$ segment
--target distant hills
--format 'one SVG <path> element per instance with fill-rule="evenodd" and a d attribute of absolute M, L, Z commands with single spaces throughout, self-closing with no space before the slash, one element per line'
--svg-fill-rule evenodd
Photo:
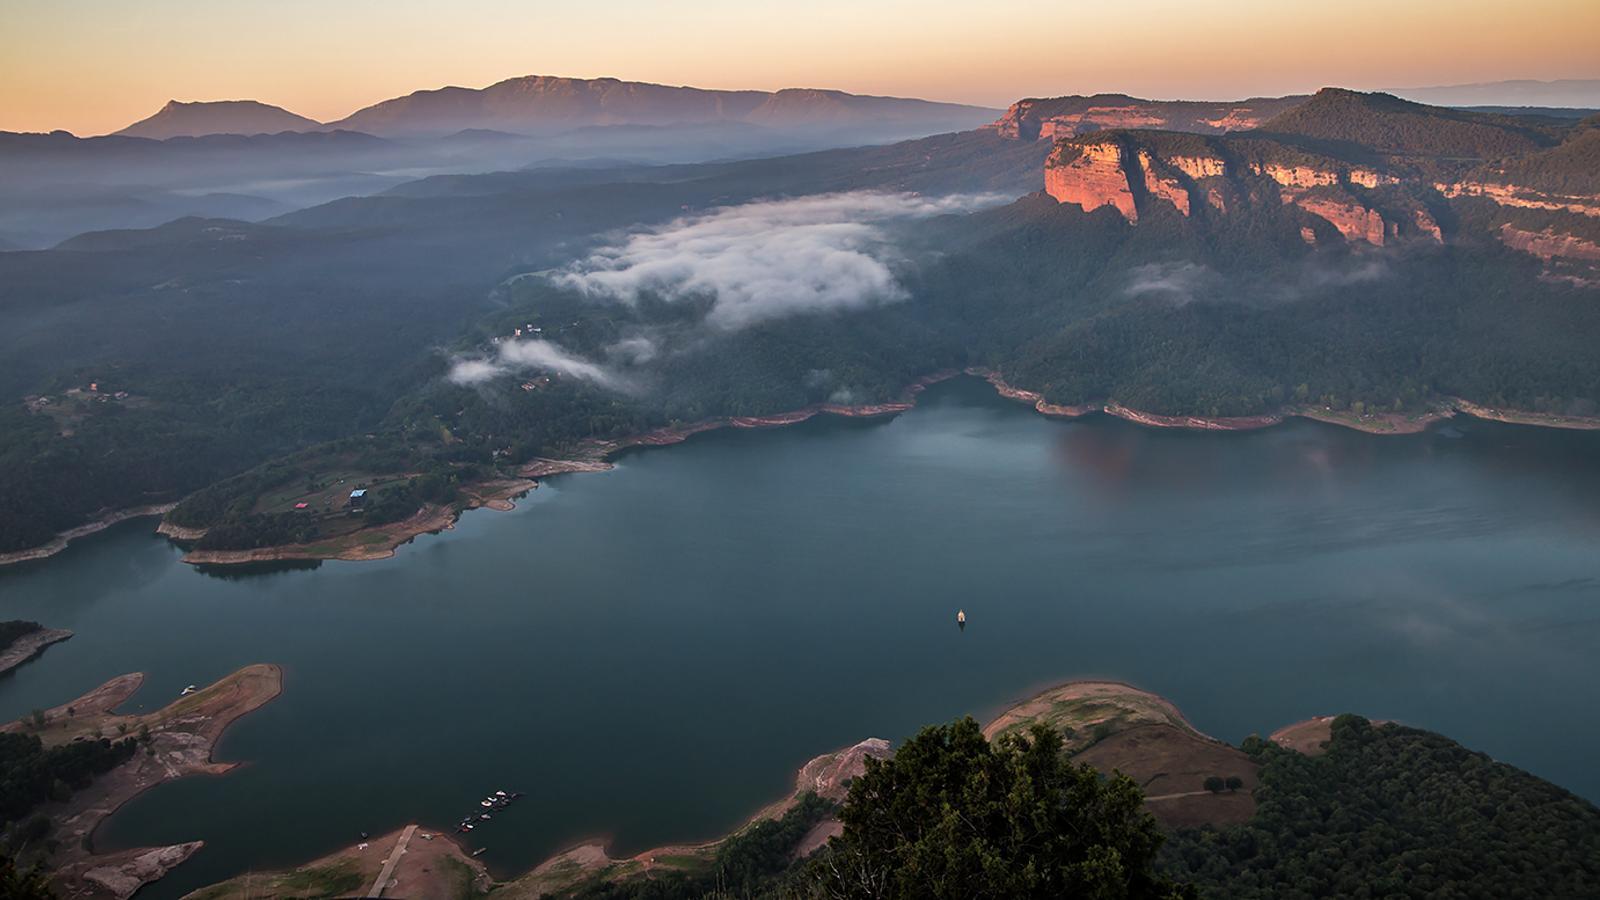
<path fill-rule="evenodd" d="M 288 131 L 300 132 L 318 130 L 320 123 L 278 107 L 252 100 L 185 102 L 171 100 L 155 114 L 117 131 L 114 135 L 162 140 L 175 137 L 196 137 L 215 134 L 236 134 L 240 135 L 273 134 Z"/>
<path fill-rule="evenodd" d="M 1415 154 L 1486 159 L 1513 156 L 1552 146 L 1560 141 L 1558 132 L 1518 117 L 1429 106 L 1383 93 L 1364 93 L 1338 88 L 1325 88 L 1311 99 L 1279 114 L 1260 125 L 1263 131 L 1357 144 L 1380 153 Z"/>
<path fill-rule="evenodd" d="M 997 111 L 977 106 L 804 88 L 770 91 L 706 89 L 604 78 L 590 79 L 530 75 L 505 80 L 481 89 L 452 86 L 415 92 L 368 106 L 327 124 L 254 100 L 194 102 L 169 101 L 160 111 L 114 134 L 158 139 L 213 134 L 252 134 L 341 129 L 388 137 L 440 137 L 464 131 L 495 131 L 521 136 L 620 125 L 673 126 L 739 123 L 778 130 L 875 129 L 893 138 L 971 129 L 991 121 Z M 1234 101 L 1147 100 L 1118 93 L 1019 100 L 996 126 L 1009 136 L 1055 138 L 1104 128 L 1135 127 L 1214 133 L 1253 128 L 1305 100 L 1303 95 L 1252 98 Z M 1600 108 L 1600 78 L 1553 81 L 1519 80 L 1392 90 L 1396 97 L 1437 106 L 1506 108 L 1560 115 L 1564 110 Z"/>
<path fill-rule="evenodd" d="M 1389 89 L 1389 93 L 1418 102 L 1442 106 L 1474 107 L 1478 106 L 1600 108 L 1600 78 L 1543 81 L 1523 79 L 1455 85 Z"/>
<path fill-rule="evenodd" d="M 773 92 L 713 90 L 602 78 L 588 79 L 525 75 L 479 89 L 454 86 L 420 91 L 367 106 L 342 119 L 324 124 L 275 106 L 251 100 L 192 102 L 169 101 L 159 112 L 114 134 L 158 139 L 213 134 L 255 134 L 328 129 L 358 131 L 381 136 L 438 137 L 465 131 L 495 131 L 518 135 L 534 135 L 597 126 L 641 125 L 660 126 L 741 123 L 773 129 L 831 129 L 891 128 L 897 137 L 970 129 L 992 119 L 998 109 L 904 98 L 859 95 L 833 90 L 797 88 Z"/>
<path fill-rule="evenodd" d="M 895 124 L 942 131 L 964 130 L 986 122 L 998 111 L 981 107 L 899 98 L 856 95 L 832 90 L 727 91 L 623 81 L 614 78 L 584 79 L 542 76 L 512 78 L 482 89 L 454 87 L 420 91 L 364 108 L 328 126 L 382 135 L 442 135 L 469 129 L 489 129 L 523 134 L 600 125 L 669 125 L 741 122 L 776 128 L 850 127 Z"/>

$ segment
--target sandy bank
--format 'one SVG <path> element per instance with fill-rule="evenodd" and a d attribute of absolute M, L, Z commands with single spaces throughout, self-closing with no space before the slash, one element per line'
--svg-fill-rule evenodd
<path fill-rule="evenodd" d="M 103 530 L 121 522 L 135 518 L 163 515 L 177 505 L 170 503 L 137 507 L 107 512 L 90 522 L 59 533 L 49 542 L 38 547 L 0 554 L 0 566 L 50 557 L 64 550 L 71 541 Z"/>
<path fill-rule="evenodd" d="M 1484 406 L 1454 397 L 1451 401 L 1459 411 L 1477 418 L 1514 424 L 1575 430 L 1600 430 L 1600 416 L 1571 416 L 1530 412 Z"/>
<path fill-rule="evenodd" d="M 176 524 L 164 518 L 156 529 L 156 533 L 167 537 L 175 541 L 185 542 L 196 541 L 204 537 L 209 529 L 203 528 L 192 528 Z"/>

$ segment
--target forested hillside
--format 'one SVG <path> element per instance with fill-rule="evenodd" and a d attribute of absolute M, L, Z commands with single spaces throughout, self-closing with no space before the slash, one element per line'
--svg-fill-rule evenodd
<path fill-rule="evenodd" d="M 1392 724 L 1376 726 L 1357 716 L 1341 716 L 1333 722 L 1331 742 L 1323 755 L 1309 756 L 1254 738 L 1243 749 L 1262 763 L 1257 816 L 1243 826 L 1179 831 L 1162 850 L 1163 870 L 1200 888 L 1203 895 L 1238 899 L 1359 896 L 1434 898 L 1573 898 L 1600 895 L 1600 809 L 1559 788 L 1436 734 Z"/>
<path fill-rule="evenodd" d="M 897 400 L 913 379 L 976 364 L 1062 405 L 1115 403 L 1151 414 L 1223 417 L 1315 411 L 1361 423 L 1375 415 L 1421 415 L 1462 401 L 1537 414 L 1586 418 L 1600 400 L 1599 227 L 1585 197 L 1539 193 L 1584 190 L 1592 124 L 1441 110 L 1382 96 L 1327 90 L 1256 131 L 1213 135 L 1121 130 L 1066 138 L 1058 146 L 982 130 L 886 146 L 706 165 L 534 171 L 425 179 L 385 194 L 341 200 L 258 225 L 188 218 L 156 229 L 83 235 L 52 251 L 0 253 L 0 393 L 11 397 L 0 412 L 0 552 L 35 546 L 108 510 L 184 500 L 169 518 L 217 550 L 306 541 L 465 502 L 471 483 L 516 475 L 531 458 L 569 455 L 582 443 L 720 416 L 768 415 L 816 404 L 855 405 Z M 333 490 L 345 478 L 375 489 L 366 507 L 346 515 Z M 1473 181 L 1466 172 L 1500 172 L 1544 187 Z"/>

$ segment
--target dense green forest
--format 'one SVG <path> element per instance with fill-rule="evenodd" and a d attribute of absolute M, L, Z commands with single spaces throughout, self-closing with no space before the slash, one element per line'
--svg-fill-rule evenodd
<path fill-rule="evenodd" d="M 1562 129 L 1522 117 L 1427 106 L 1383 93 L 1371 94 L 1326 87 L 1309 101 L 1279 114 L 1263 124 L 1262 131 L 1301 135 L 1367 147 L 1382 153 L 1459 158 L 1497 159 L 1557 144 L 1563 135 Z"/>
<path fill-rule="evenodd" d="M 1600 896 L 1600 809 L 1559 788 L 1436 734 L 1392 724 L 1374 725 L 1355 715 L 1336 718 L 1327 752 L 1315 758 L 1254 738 L 1243 749 L 1262 763 L 1256 816 L 1243 826 L 1178 831 L 1162 851 L 1163 870 L 1197 885 L 1208 896 L 1236 898 L 1394 897 L 1437 898 L 1539 898 Z"/>
<path fill-rule="evenodd" d="M 1064 754 L 1061 734 L 1039 723 L 1024 734 L 1007 734 L 991 744 L 975 721 L 968 717 L 950 725 L 925 728 L 885 760 L 868 759 L 865 774 L 852 784 L 840 816 L 844 831 L 805 865 L 805 874 L 822 896 L 869 898 L 1047 898 L 1068 897 L 1177 898 L 1193 894 L 1155 872 L 1154 863 L 1163 838 L 1153 818 L 1143 808 L 1143 792 L 1126 776 L 1104 778 L 1089 766 L 1072 763 Z"/>
<path fill-rule="evenodd" d="M 50 819 L 34 810 L 50 801 L 64 801 L 98 776 L 132 757 L 138 745 L 132 736 L 115 742 L 106 738 L 77 740 L 46 749 L 37 735 L 14 732 L 0 732 L 0 898 L 50 898 L 45 873 L 36 867 L 19 872 L 14 861 L 18 858 L 35 858 L 39 850 L 48 848 L 52 841 Z M 11 622 L 3 625 L 31 624 Z"/>
<path fill-rule="evenodd" d="M 130 737 L 114 742 L 110 739 L 82 740 L 45 748 L 37 735 L 4 731 L 0 736 L 0 831 L 5 832 L 7 842 L 16 850 L 18 843 L 44 836 L 16 833 L 29 813 L 46 801 L 67 799 L 73 791 L 82 789 L 97 775 L 109 770 L 132 756 L 136 748 L 136 740 Z"/>

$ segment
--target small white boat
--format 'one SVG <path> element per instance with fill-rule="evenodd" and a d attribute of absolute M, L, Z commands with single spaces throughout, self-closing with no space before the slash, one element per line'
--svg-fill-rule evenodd
<path fill-rule="evenodd" d="M 494 806 L 490 801 L 485 800 L 480 802 L 480 806 L 487 808 Z"/>
<path fill-rule="evenodd" d="M 191 684 L 183 689 L 180 693 L 180 696 L 185 696 L 197 692 L 197 685 Z"/>

